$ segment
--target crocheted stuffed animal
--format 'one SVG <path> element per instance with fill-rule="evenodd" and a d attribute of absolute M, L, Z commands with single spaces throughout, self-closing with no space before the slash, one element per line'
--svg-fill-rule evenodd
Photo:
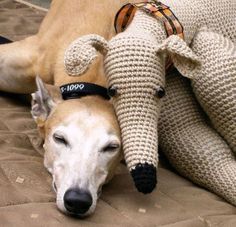
<path fill-rule="evenodd" d="M 192 89 L 189 82 L 176 71 L 172 71 L 166 76 L 167 80 L 166 92 L 167 94 L 162 107 L 159 128 L 159 136 L 160 144 L 169 160 L 172 164 L 180 173 L 201 186 L 205 187 L 219 195 L 234 205 L 236 205 L 236 162 L 235 158 L 236 146 L 236 63 L 236 45 L 228 39 L 223 36 L 207 30 L 202 30 L 197 33 L 191 46 L 192 50 L 199 56 L 201 63 L 193 70 L 185 72 L 191 76 Z M 193 91 L 211 121 L 207 118 L 194 96 Z"/>
<path fill-rule="evenodd" d="M 199 102 L 211 120 L 214 127 L 222 137 L 226 140 L 232 150 L 236 155 L 236 43 L 235 43 L 221 35 L 208 30 L 207 28 L 197 33 L 193 41 L 192 50 L 200 57 L 201 65 L 197 66 L 194 71 L 185 72 L 191 74 L 191 79 L 193 90 Z M 235 30 L 236 28 L 236 20 L 235 22 Z"/>
<path fill-rule="evenodd" d="M 235 176 L 236 164 L 229 146 L 233 149 L 235 148 L 235 102 L 227 101 L 234 99 L 235 92 L 234 88 L 235 80 L 235 49 L 236 37 L 235 20 L 236 2 L 232 0 L 221 1 L 183 0 L 170 1 L 166 0 L 162 2 L 169 6 L 183 25 L 185 33 L 185 41 L 175 35 L 166 38 L 165 30 L 162 23 L 152 16 L 141 10 L 137 11 L 132 21 L 127 29 L 110 40 L 108 45 L 104 39 L 95 35 L 80 38 L 68 48 L 65 59 L 65 65 L 69 74 L 74 75 L 82 74 L 96 55 L 94 48 L 102 50 L 105 55 L 105 68 L 108 79 L 108 83 L 114 95 L 113 102 L 120 125 L 125 159 L 133 177 L 137 189 L 144 193 L 152 192 L 156 184 L 156 169 L 158 162 L 157 154 L 158 134 L 160 139 L 159 143 L 175 168 L 182 174 L 197 183 L 215 192 L 236 205 L 236 193 Z M 165 66 L 167 55 L 171 56 L 174 65 L 183 76 L 191 78 L 195 93 L 218 132 L 222 134 L 228 144 L 219 135 L 213 128 L 199 106 L 195 99 L 189 83 L 178 72 L 172 72 L 165 77 Z M 219 32 L 225 36 L 225 41 L 221 36 L 221 55 L 216 50 L 219 46 L 219 41 L 214 42 L 214 36 L 205 41 L 204 32 L 197 34 L 198 29 L 206 25 L 215 32 Z M 222 56 L 226 56 L 228 69 L 222 73 L 226 78 L 223 84 L 231 89 L 230 93 L 220 86 L 213 87 L 216 83 L 212 84 L 214 74 L 211 70 L 221 77 L 221 72 L 216 70 L 224 67 Z M 222 112 L 221 104 L 227 98 L 226 110 L 230 108 L 230 120 L 224 121 L 213 109 L 228 117 L 228 111 Z M 218 60 L 215 65 L 211 54 L 207 57 L 208 49 L 202 52 L 204 41 L 208 42 L 209 51 L 216 54 Z M 215 98 L 215 91 L 219 96 L 217 107 L 209 108 L 210 104 Z M 164 95 L 165 79 L 167 79 L 167 96 L 164 100 L 164 104 L 161 111 L 162 96 Z M 209 91 L 206 89 L 203 78 L 205 74 L 209 75 Z M 87 46 L 82 52 L 83 40 L 93 45 Z M 215 115 L 226 125 L 232 125 L 226 129 L 219 122 Z M 193 42 L 192 49 L 187 45 Z M 157 127 L 159 118 L 159 129 Z M 224 47 L 225 43 L 228 47 Z"/>

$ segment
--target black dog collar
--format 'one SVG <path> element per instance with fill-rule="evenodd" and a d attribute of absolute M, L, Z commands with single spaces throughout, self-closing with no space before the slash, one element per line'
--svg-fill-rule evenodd
<path fill-rule="evenodd" d="M 80 83 L 72 83 L 64 85 L 60 87 L 61 93 L 64 100 L 79 98 L 84 96 L 91 95 L 98 95 L 106 99 L 110 99 L 110 97 L 107 93 L 107 89 L 106 88 L 95 84 L 82 82 L 78 82 Z"/>

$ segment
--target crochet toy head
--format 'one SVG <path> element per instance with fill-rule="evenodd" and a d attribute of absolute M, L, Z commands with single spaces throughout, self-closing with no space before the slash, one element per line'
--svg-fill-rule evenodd
<path fill-rule="evenodd" d="M 121 129 L 123 148 L 125 160 L 133 178 L 136 187 L 140 192 L 149 193 L 155 188 L 157 182 L 156 177 L 156 171 L 158 163 L 158 121 L 161 105 L 161 100 L 165 93 L 165 52 L 173 53 L 173 60 L 180 69 L 183 63 L 191 68 L 194 65 L 197 58 L 183 40 L 176 36 L 172 36 L 165 40 L 162 44 L 158 45 L 157 41 L 150 35 L 145 35 L 142 30 L 133 33 L 132 28 L 114 37 L 108 44 L 102 37 L 95 35 L 87 35 L 76 40 L 70 45 L 65 54 L 65 67 L 69 75 L 74 76 L 80 75 L 86 71 L 96 55 L 96 49 L 105 55 L 105 71 L 108 81 L 108 92 L 112 99 Z"/>
<path fill-rule="evenodd" d="M 109 42 L 109 50 L 105 59 L 105 68 L 109 86 L 116 89 L 118 93 L 112 98 L 118 119 L 120 125 L 125 159 L 134 181 L 136 188 L 143 193 L 148 193 L 152 192 L 156 185 L 156 171 L 158 163 L 158 122 L 162 101 L 165 94 L 165 72 L 166 56 L 165 52 L 171 52 L 175 57 L 175 63 L 181 67 L 183 60 L 191 69 L 194 61 L 198 59 L 187 46 L 183 40 L 176 36 L 170 37 L 159 45 L 155 39 L 149 35 L 145 35 L 145 32 L 132 32 L 132 27 L 129 27 L 126 31 L 118 35 Z"/>

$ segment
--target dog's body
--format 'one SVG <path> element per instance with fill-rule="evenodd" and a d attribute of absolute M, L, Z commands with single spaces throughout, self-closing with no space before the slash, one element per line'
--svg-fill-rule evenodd
<path fill-rule="evenodd" d="M 68 76 L 64 69 L 64 52 L 66 47 L 74 40 L 80 36 L 87 34 L 98 34 L 106 38 L 108 38 L 114 35 L 113 23 L 115 14 L 124 1 L 115 1 L 107 0 L 102 2 L 97 0 L 86 1 L 80 0 L 62 1 L 64 0 L 57 0 L 52 2 L 51 7 L 40 28 L 38 34 L 21 41 L 5 46 L 1 46 L 1 73 L 1 85 L 0 89 L 5 91 L 21 93 L 30 93 L 34 92 L 36 88 L 35 83 L 35 76 L 39 74 L 43 81 L 57 86 L 79 80 L 84 82 L 88 81 L 105 86 L 106 84 L 101 61 L 96 62 L 87 73 L 79 78 L 73 78 Z"/>
<path fill-rule="evenodd" d="M 97 0 L 86 1 L 82 0 L 54 0 L 52 5 L 37 34 L 24 40 L 0 46 L 0 90 L 9 92 L 29 94 L 38 90 L 33 96 L 32 114 L 45 141 L 45 155 L 44 164 L 53 176 L 53 182 L 54 188 L 57 192 L 57 205 L 61 211 L 81 216 L 89 215 L 94 211 L 98 195 L 103 184 L 111 178 L 115 167 L 121 158 L 120 141 L 120 132 L 113 108 L 110 102 L 98 96 L 91 96 L 65 101 L 61 97 L 59 86 L 74 82 L 88 82 L 106 87 L 106 82 L 103 70 L 102 56 L 91 65 L 89 70 L 81 76 L 75 78 L 68 76 L 64 68 L 64 53 L 67 46 L 76 38 L 91 33 L 100 35 L 107 39 L 114 35 L 113 23 L 116 12 L 125 2 L 124 0 L 119 1 L 107 0 L 103 1 Z M 36 74 L 42 79 L 37 78 L 35 83 Z M 45 85 L 42 81 L 53 85 Z"/>

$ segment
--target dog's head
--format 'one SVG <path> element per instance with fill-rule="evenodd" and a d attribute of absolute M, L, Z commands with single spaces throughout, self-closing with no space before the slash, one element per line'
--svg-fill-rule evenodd
<path fill-rule="evenodd" d="M 61 97 L 59 87 L 46 85 L 42 82 L 40 78 L 36 78 L 37 90 L 33 95 L 32 108 L 32 114 L 45 141 L 44 145 L 45 153 L 44 164 L 53 177 L 53 187 L 57 194 L 57 205 L 60 210 L 66 213 L 82 217 L 89 215 L 94 211 L 98 197 L 101 192 L 102 185 L 111 179 L 114 170 L 121 158 L 120 130 L 115 115 L 112 105 L 108 101 L 96 96 L 90 97 L 86 97 L 64 101 Z"/>

